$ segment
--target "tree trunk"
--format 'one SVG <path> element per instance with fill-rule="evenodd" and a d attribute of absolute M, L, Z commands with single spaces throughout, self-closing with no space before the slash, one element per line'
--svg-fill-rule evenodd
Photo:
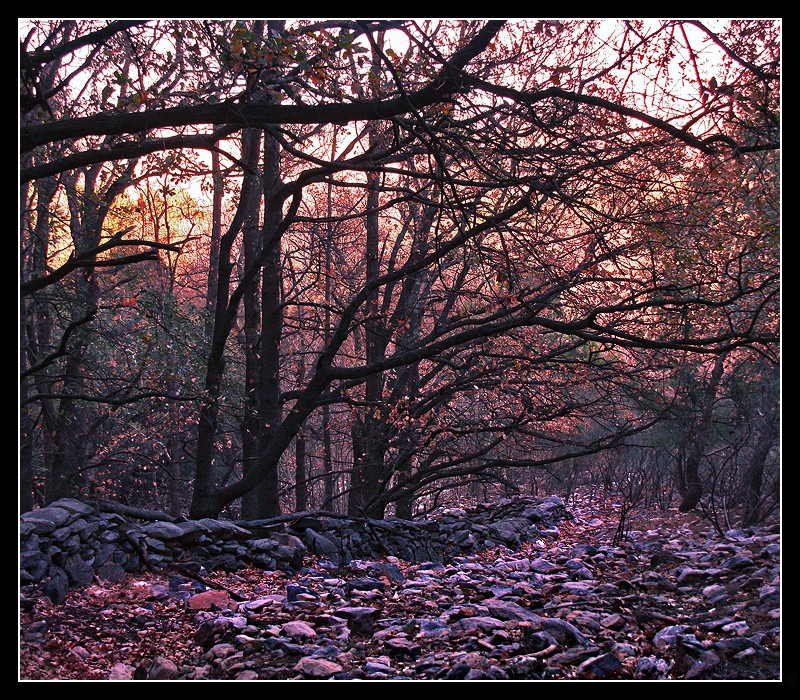
<path fill-rule="evenodd" d="M 211 155 L 212 163 L 212 221 L 209 246 L 209 261 L 207 281 L 205 309 L 206 310 L 205 329 L 209 344 L 213 334 L 214 324 L 214 318 L 218 288 L 219 263 L 220 251 L 220 242 L 222 226 L 222 202 L 224 191 L 224 184 L 219 161 L 219 154 L 213 150 Z"/>
<path fill-rule="evenodd" d="M 259 332 L 261 327 L 260 278 L 256 278 L 245 291 L 242 300 L 244 316 L 245 396 L 243 417 L 240 425 L 242 448 L 242 473 L 259 468 L 258 461 L 259 439 L 258 398 L 257 394 L 260 374 L 260 336 Z M 261 238 L 257 211 L 254 210 L 243 226 L 243 244 L 245 268 L 255 264 L 261 252 Z M 246 519 L 259 519 L 258 492 L 252 491 L 242 496 L 242 517 Z M 244 148 L 249 152 L 260 152 L 262 131 L 249 129 L 242 132 L 243 142 L 248 141 Z"/>
<path fill-rule="evenodd" d="M 271 434 L 281 423 L 280 347 L 283 323 L 281 277 L 281 248 L 279 240 L 275 240 L 277 228 L 282 219 L 282 210 L 275 196 L 282 183 L 280 177 L 280 154 L 278 141 L 266 135 L 264 143 L 264 216 L 262 238 L 269 245 L 264 262 L 261 286 L 261 325 L 259 378 L 257 391 L 259 440 L 265 444 L 270 440 Z M 279 464 L 265 461 L 260 457 L 258 467 L 264 474 L 257 488 L 258 518 L 275 517 L 280 514 L 279 489 Z"/>
<path fill-rule="evenodd" d="M 304 432 L 300 431 L 295 437 L 295 512 L 307 510 L 309 508 L 308 493 L 308 485 L 306 465 L 306 442 Z M 297 384 L 300 385 L 305 381 L 305 364 L 304 355 L 301 353 L 299 357 L 297 369 Z"/>
<path fill-rule="evenodd" d="M 258 140 L 243 140 L 242 162 L 246 165 L 237 211 L 226 233 L 220 237 L 219 252 L 217 259 L 217 273 L 212 275 L 217 286 L 213 306 L 213 327 L 211 332 L 206 366 L 203 398 L 200 404 L 197 430 L 195 475 L 190 517 L 205 517 L 210 513 L 216 515 L 219 510 L 215 496 L 215 441 L 217 432 L 222 381 L 225 367 L 225 347 L 232 323 L 230 316 L 229 301 L 232 267 L 231 256 L 234 243 L 242 227 L 258 207 L 261 183 L 254 173 L 258 164 Z"/>
<path fill-rule="evenodd" d="M 356 421 L 355 428 L 360 431 L 360 449 L 358 453 L 354 447 L 354 466 L 348 504 L 348 515 L 383 518 L 384 506 L 373 506 L 375 498 L 383 488 L 385 443 L 383 438 L 385 418 L 382 414 L 384 378 L 382 373 L 374 373 L 367 377 L 365 384 L 364 410 L 360 421 Z M 379 202 L 378 179 L 376 173 L 368 173 L 368 184 L 366 226 L 366 284 L 377 278 L 380 272 L 378 206 Z M 384 359 L 387 342 L 385 325 L 379 317 L 378 293 L 375 289 L 365 303 L 366 318 L 364 323 L 365 333 L 365 357 L 367 366 Z M 374 146 L 377 137 L 371 130 L 370 145 Z"/>
<path fill-rule="evenodd" d="M 332 448 L 330 431 L 331 423 L 330 405 L 326 403 L 322 407 L 321 425 L 323 445 L 323 479 L 324 499 L 322 507 L 337 513 L 334 504 L 335 494 L 332 458 Z M 331 342 L 332 268 L 332 250 L 334 230 L 332 224 L 328 223 L 325 230 L 324 247 L 324 323 L 323 336 L 325 347 Z M 326 189 L 326 216 L 329 223 L 333 218 L 332 195 L 332 187 L 329 183 Z M 337 130 L 334 125 L 334 137 L 331 149 L 331 160 L 335 155 Z"/>
<path fill-rule="evenodd" d="M 301 432 L 295 438 L 295 511 L 300 512 L 308 509 L 309 505 L 308 500 L 308 485 L 306 471 L 306 443 L 305 438 Z"/>
<path fill-rule="evenodd" d="M 81 392 L 86 369 L 84 361 L 90 342 L 91 330 L 88 321 L 97 313 L 99 295 L 97 278 L 92 267 L 86 267 L 74 276 L 76 293 L 76 317 L 88 320 L 76 328 L 71 335 L 63 375 L 62 392 L 65 396 L 59 401 L 55 419 L 53 462 L 45 486 L 46 501 L 78 495 L 86 460 L 87 430 L 86 407 L 70 397 L 71 393 Z M 101 193 L 95 189 L 101 169 L 98 165 L 83 171 L 83 194 L 79 196 L 78 179 L 80 174 L 77 170 L 72 173 L 73 180 L 67 188 L 71 235 L 76 254 L 85 256 L 86 252 L 97 248 L 101 239 L 103 224 L 112 202 L 127 185 L 133 166 L 131 162 L 126 174 L 119 176 Z"/>
<path fill-rule="evenodd" d="M 330 408 L 327 403 L 322 406 L 322 414 L 321 425 L 323 446 L 323 489 L 324 491 L 322 508 L 337 512 L 334 503 L 336 496 L 334 489 L 334 480 L 332 458 L 332 445 L 330 431 Z"/>
<path fill-rule="evenodd" d="M 678 462 L 677 484 L 681 498 L 679 506 L 680 512 L 687 512 L 695 508 L 701 500 L 703 493 L 703 486 L 700 474 L 700 466 L 711 435 L 711 431 L 713 423 L 713 410 L 716 399 L 717 390 L 724 370 L 725 354 L 718 354 L 716 358 L 708 381 L 699 398 L 699 414 L 691 432 L 692 436 L 682 462 Z"/>
<path fill-rule="evenodd" d="M 41 277 L 47 272 L 47 260 L 50 236 L 50 206 L 57 190 L 58 178 L 45 178 L 36 182 L 34 190 L 36 222 L 26 221 L 26 186 L 21 193 L 21 211 L 23 215 L 20 240 L 24 242 L 21 248 L 27 251 L 21 261 L 21 276 L 23 280 Z M 33 509 L 35 482 L 34 444 L 35 440 L 34 427 L 37 422 L 34 413 L 33 404 L 23 405 L 32 394 L 45 394 L 50 392 L 50 382 L 45 372 L 29 377 L 24 377 L 20 383 L 20 399 L 23 403 L 20 418 L 20 508 L 23 513 Z M 49 346 L 52 323 L 45 307 L 39 303 L 35 297 L 20 297 L 20 368 L 24 370 L 35 363 Z M 42 435 L 39 450 L 43 456 L 38 463 L 49 466 L 48 456 L 52 454 L 52 450 L 47 449 L 51 433 L 40 431 Z M 44 422 L 44 414 L 53 405 L 50 400 L 44 398 L 41 402 L 41 414 L 40 421 Z M 30 234 L 26 236 L 26 223 L 33 228 Z"/>
<path fill-rule="evenodd" d="M 757 524 L 763 515 L 761 511 L 764 473 L 771 451 L 778 443 L 780 433 L 779 424 L 779 410 L 777 404 L 762 402 L 758 413 L 763 417 L 757 429 L 755 445 L 749 464 L 744 476 L 743 486 L 744 490 L 744 508 L 742 518 L 742 524 L 747 527 Z M 775 377 L 776 388 L 779 380 Z"/>

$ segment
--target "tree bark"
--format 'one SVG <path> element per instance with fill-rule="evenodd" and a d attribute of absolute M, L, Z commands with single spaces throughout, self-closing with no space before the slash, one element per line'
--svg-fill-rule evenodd
<path fill-rule="evenodd" d="M 258 391 L 260 372 L 261 287 L 260 276 L 255 278 L 245 291 L 242 300 L 244 319 L 244 354 L 245 368 L 244 389 L 245 393 L 243 415 L 240 428 L 242 447 L 242 473 L 259 468 L 258 461 L 259 440 Z M 261 252 L 261 233 L 257 213 L 255 209 L 243 227 L 243 249 L 246 268 L 256 264 Z M 258 502 L 258 492 L 252 491 L 242 497 L 242 518 L 255 519 L 261 517 Z M 246 148 L 248 152 L 253 150 L 259 153 L 262 136 L 262 131 L 249 129 L 242 132 L 242 139 L 248 141 Z"/>
<path fill-rule="evenodd" d="M 261 285 L 261 324 L 259 377 L 257 393 L 259 441 L 267 444 L 271 438 L 271 433 L 281 424 L 281 385 L 280 380 L 281 340 L 283 324 L 281 276 L 281 248 L 277 230 L 283 216 L 280 200 L 276 196 L 282 184 L 280 176 L 280 147 L 276 140 L 267 135 L 264 144 L 264 215 L 262 239 L 269 247 L 265 257 Z M 280 514 L 279 487 L 279 463 L 266 460 L 261 455 L 258 467 L 264 475 L 257 488 L 258 517 L 265 518 L 274 517 Z"/>
<path fill-rule="evenodd" d="M 242 162 L 245 168 L 241 193 L 236 214 L 225 234 L 220 237 L 219 253 L 217 261 L 216 290 L 213 307 L 213 323 L 206 365 L 204 392 L 199 411 L 197 431 L 195 480 L 190 511 L 190 517 L 205 517 L 208 513 L 218 514 L 219 510 L 214 497 L 215 483 L 214 457 L 222 382 L 225 366 L 225 348 L 232 324 L 229 306 L 229 297 L 232 269 L 231 257 L 233 245 L 240 230 L 258 208 L 261 183 L 256 175 L 259 155 L 258 140 L 243 140 Z"/>
<path fill-rule="evenodd" d="M 744 492 L 744 506 L 742 520 L 743 526 L 751 526 L 757 524 L 762 517 L 762 494 L 764 475 L 770 453 L 778 443 L 780 433 L 779 420 L 779 409 L 776 403 L 762 400 L 757 411 L 761 416 L 761 420 L 756 430 L 756 439 L 753 451 L 747 468 L 745 472 L 743 484 Z M 778 376 L 774 376 L 774 383 L 777 388 Z"/>
<path fill-rule="evenodd" d="M 681 498 L 679 508 L 680 512 L 688 512 L 697 506 L 703 495 L 703 485 L 700 474 L 700 466 L 711 435 L 711 431 L 713 424 L 713 411 L 719 384 L 721 380 L 724 368 L 725 354 L 718 354 L 715 359 L 711 374 L 699 398 L 699 413 L 696 423 L 691 432 L 691 438 L 683 461 L 678 463 L 677 484 Z"/>

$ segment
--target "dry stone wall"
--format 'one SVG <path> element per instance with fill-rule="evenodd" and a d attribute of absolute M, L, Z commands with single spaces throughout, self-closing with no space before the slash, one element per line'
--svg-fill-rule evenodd
<path fill-rule="evenodd" d="M 180 564 L 198 572 L 222 569 L 231 571 L 251 566 L 267 570 L 299 571 L 311 554 L 339 565 L 391 555 L 412 563 L 440 562 L 502 544 L 512 548 L 532 539 L 555 539 L 558 535 L 557 525 L 569 515 L 560 497 L 520 497 L 470 509 L 451 509 L 430 520 L 418 520 L 349 518 L 319 511 L 299 513 L 268 520 L 237 522 L 214 519 L 189 520 L 183 519 L 146 521 L 107 511 L 92 503 L 66 498 L 20 516 L 20 578 L 23 595 L 37 588 L 55 602 L 63 601 L 69 588 L 90 584 L 96 577 L 108 581 L 121 580 L 126 573 Z"/>

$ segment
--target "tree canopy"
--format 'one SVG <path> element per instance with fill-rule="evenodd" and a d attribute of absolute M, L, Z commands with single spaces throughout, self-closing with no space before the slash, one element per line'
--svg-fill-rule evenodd
<path fill-rule="evenodd" d="M 512 490 L 609 450 L 656 448 L 671 461 L 684 505 L 694 508 L 705 494 L 701 477 L 723 464 L 739 464 L 751 517 L 766 486 L 751 467 L 774 464 L 777 413 L 764 423 L 764 403 L 741 401 L 741 385 L 758 386 L 777 402 L 780 316 L 780 22 L 775 20 L 21 20 L 20 25 L 20 234 L 21 504 L 92 493 L 199 517 L 230 513 L 259 518 L 314 505 L 368 515 L 414 515 L 447 493 L 489 485 Z M 722 425 L 749 421 L 746 441 L 724 441 Z M 671 431 L 688 419 L 693 449 Z"/>

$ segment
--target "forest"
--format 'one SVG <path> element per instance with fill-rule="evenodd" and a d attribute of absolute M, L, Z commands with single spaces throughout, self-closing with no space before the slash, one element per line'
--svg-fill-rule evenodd
<path fill-rule="evenodd" d="M 624 505 L 701 514 L 719 530 L 759 524 L 778 513 L 780 502 L 780 20 L 404 20 L 20 19 L 19 246 L 19 511 L 23 514 L 63 498 L 93 499 L 190 518 L 264 519 L 313 509 L 364 518 L 423 518 L 437 508 L 491 502 L 518 494 L 546 496 L 604 489 Z"/>

